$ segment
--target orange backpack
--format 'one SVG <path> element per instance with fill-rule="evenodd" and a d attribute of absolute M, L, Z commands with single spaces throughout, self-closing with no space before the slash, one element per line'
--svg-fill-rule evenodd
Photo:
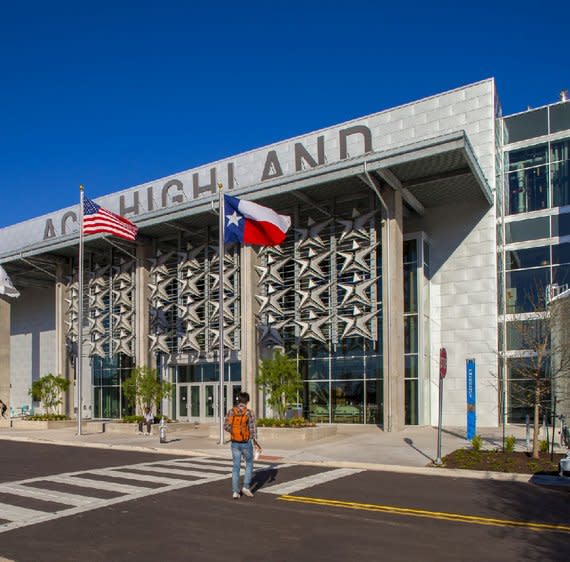
<path fill-rule="evenodd" d="M 249 411 L 246 409 L 241 409 L 238 407 L 234 407 L 232 413 L 230 424 L 231 428 L 230 430 L 231 440 L 237 442 L 246 442 L 250 440 L 250 434 L 248 421 L 249 415 Z"/>

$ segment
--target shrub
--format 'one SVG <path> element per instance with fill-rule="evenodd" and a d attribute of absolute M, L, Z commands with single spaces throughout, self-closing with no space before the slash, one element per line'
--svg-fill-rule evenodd
<path fill-rule="evenodd" d="M 515 447 L 516 443 L 516 438 L 512 435 L 509 436 L 505 438 L 505 452 L 511 453 L 514 452 Z"/>
<path fill-rule="evenodd" d="M 539 447 L 540 452 L 543 453 L 547 453 L 549 449 L 549 444 L 548 440 L 544 439 L 545 440 L 540 440 Z"/>
<path fill-rule="evenodd" d="M 143 421 L 144 417 L 141 415 L 130 415 L 121 417 L 120 423 L 138 423 Z M 160 423 L 161 419 L 162 419 L 162 415 L 154 415 L 154 423 Z M 171 420 L 165 416 L 165 423 L 169 423 Z"/>
<path fill-rule="evenodd" d="M 471 442 L 472 446 L 475 451 L 479 451 L 482 449 L 483 441 L 482 437 L 480 435 L 476 435 L 472 440 Z"/>
<path fill-rule="evenodd" d="M 257 423 L 258 427 L 286 427 L 295 428 L 310 427 L 314 427 L 317 425 L 314 423 L 309 421 L 304 418 L 281 419 L 265 418 L 258 418 Z"/>
<path fill-rule="evenodd" d="M 58 421 L 67 420 L 71 419 L 67 416 L 62 414 L 49 414 L 36 414 L 28 416 L 23 419 L 30 421 Z"/>
<path fill-rule="evenodd" d="M 29 394 L 34 401 L 40 401 L 45 410 L 46 414 L 51 414 L 53 410 L 57 408 L 63 401 L 63 393 L 67 391 L 70 385 L 70 381 L 58 375 L 56 376 L 50 373 L 41 377 L 32 383 L 32 386 L 29 390 Z"/>
<path fill-rule="evenodd" d="M 143 416 L 131 415 L 127 415 L 129 416 L 123 416 L 123 417 L 120 421 L 120 423 L 138 423 L 142 421 L 143 421 Z"/>

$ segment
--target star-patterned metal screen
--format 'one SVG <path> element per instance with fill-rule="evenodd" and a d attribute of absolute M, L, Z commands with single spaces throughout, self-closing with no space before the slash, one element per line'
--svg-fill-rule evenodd
<path fill-rule="evenodd" d="M 295 236 L 279 247 L 264 248 L 260 253 L 258 294 L 260 335 L 262 346 L 283 345 L 287 342 L 314 342 L 331 349 L 342 341 L 355 338 L 377 342 L 379 338 L 378 317 L 381 312 L 381 280 L 379 272 L 381 261 L 378 212 L 369 208 L 365 200 L 335 213 L 332 205 L 328 217 L 313 210 L 298 210 L 296 218 Z"/>

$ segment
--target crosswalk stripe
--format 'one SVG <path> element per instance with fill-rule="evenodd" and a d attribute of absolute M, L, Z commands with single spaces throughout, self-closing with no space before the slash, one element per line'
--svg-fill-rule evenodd
<path fill-rule="evenodd" d="M 154 466 L 134 466 L 131 468 L 141 471 L 162 474 L 170 474 L 179 475 L 194 476 L 199 478 L 203 478 L 207 476 L 208 473 L 189 470 L 177 469 L 173 469 Z"/>
<path fill-rule="evenodd" d="M 10 493 L 16 495 L 60 503 L 70 505 L 78 506 L 98 503 L 101 499 L 90 496 L 84 496 L 46 489 L 34 488 L 27 486 L 23 486 L 14 484 L 0 486 L 0 492 Z"/>
<path fill-rule="evenodd" d="M 45 515 L 46 512 L 24 508 L 4 503 L 0 503 L 0 512 L 2 519 L 4 519 L 13 522 L 18 522 L 33 519 L 39 516 Z"/>
<path fill-rule="evenodd" d="M 149 489 L 142 486 L 138 487 L 121 483 L 116 483 L 79 477 L 57 476 L 51 476 L 43 479 L 46 481 L 50 481 L 82 487 L 117 492 L 122 494 L 137 493 L 144 489 Z"/>
<path fill-rule="evenodd" d="M 363 472 L 363 469 L 352 469 L 344 468 L 329 471 L 297 479 L 287 482 L 267 487 L 261 488 L 258 492 L 269 493 L 279 495 L 284 495 L 288 494 L 340 478 L 358 473 Z"/>
<path fill-rule="evenodd" d="M 63 511 L 52 513 L 37 512 L 30 510 L 34 515 L 22 521 L 13 521 L 9 523 L 0 524 L 0 533 L 7 532 L 19 528 L 31 525 L 87 512 L 100 507 L 107 507 L 140 498 L 161 494 L 168 491 L 172 491 L 197 486 L 208 482 L 212 482 L 224 480 L 229 477 L 225 475 L 215 475 L 200 480 L 186 481 L 182 484 L 175 484 L 159 488 L 152 489 L 147 487 L 143 488 L 136 488 L 138 492 L 119 496 L 115 498 L 102 500 L 95 506 L 91 505 L 74 507 Z M 24 482 L 47 480 L 47 478 L 43 477 L 28 480 Z M 65 483 L 67 478 L 61 478 L 61 482 Z"/>
<path fill-rule="evenodd" d="M 11 483 L 0 484 L 0 493 L 13 494 L 24 497 L 59 503 L 63 506 L 59 511 L 48 512 L 14 506 L 7 500 L 0 504 L 0 518 L 8 521 L 0 525 L 0 533 L 23 527 L 74 515 L 107 506 L 114 505 L 136 499 L 229 479 L 231 475 L 232 460 L 203 457 L 191 458 L 162 460 L 36 477 Z M 260 489 L 259 491 L 279 495 L 286 494 L 325 482 L 360 472 L 363 470 L 340 469 L 327 471 L 323 473 Z M 288 468 L 290 464 L 255 463 L 255 472 Z M 118 497 L 108 498 L 92 497 L 95 490 L 116 492 Z M 50 490 L 46 488 L 48 482 L 69 486 L 69 491 Z M 163 484 L 159 487 L 149 487 L 143 483 Z M 120 479 L 133 481 L 127 484 L 120 483 Z M 197 477 L 194 479 L 184 479 L 180 476 Z"/>
<path fill-rule="evenodd" d="M 231 470 L 231 465 L 227 466 L 219 465 L 206 464 L 194 463 L 184 463 L 183 467 L 203 469 L 207 470 L 226 471 Z"/>
<path fill-rule="evenodd" d="M 219 469 L 223 467 L 232 468 L 233 464 L 233 460 L 229 460 L 195 457 L 191 457 L 193 458 L 177 459 L 171 461 L 177 465 L 192 466 L 200 463 L 200 467 L 207 467 Z M 275 465 L 265 463 L 255 462 L 253 466 L 257 469 L 269 468 Z"/>
<path fill-rule="evenodd" d="M 188 481 L 176 478 L 167 476 L 162 477 L 129 472 L 125 470 L 101 469 L 90 473 L 116 478 L 122 478 L 130 480 L 141 481 L 152 483 L 157 483 L 165 485 L 180 484 L 187 482 Z M 136 471 L 141 469 L 134 467 Z"/>
<path fill-rule="evenodd" d="M 187 458 L 176 459 L 171 462 L 178 464 L 196 463 L 203 464 L 213 464 L 223 466 L 232 466 L 233 460 L 217 459 L 205 457 L 185 457 Z"/>

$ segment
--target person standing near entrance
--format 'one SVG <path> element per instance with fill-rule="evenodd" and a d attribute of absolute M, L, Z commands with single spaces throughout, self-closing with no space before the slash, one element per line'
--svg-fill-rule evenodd
<path fill-rule="evenodd" d="M 246 392 L 240 392 L 237 397 L 237 405 L 228 411 L 224 423 L 224 429 L 230 433 L 233 465 L 232 474 L 232 495 L 233 499 L 240 499 L 240 471 L 241 458 L 243 457 L 246 462 L 243 486 L 241 489 L 241 494 L 248 497 L 253 497 L 253 493 L 250 488 L 253 474 L 254 446 L 260 450 L 261 448 L 257 442 L 257 430 L 255 416 L 254 412 L 247 407 L 251 396 Z"/>

